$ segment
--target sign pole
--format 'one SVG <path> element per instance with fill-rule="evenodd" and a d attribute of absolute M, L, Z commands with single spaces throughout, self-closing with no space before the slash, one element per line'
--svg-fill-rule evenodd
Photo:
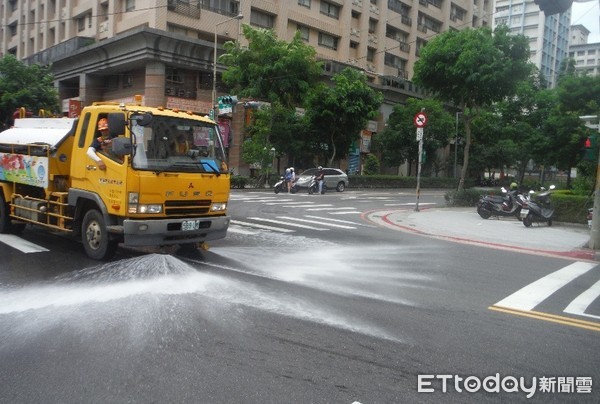
<path fill-rule="evenodd" d="M 417 174 L 416 197 L 416 202 L 415 211 L 418 212 L 420 211 L 419 207 L 420 187 L 420 181 L 422 162 L 423 140 L 423 127 L 418 127 L 417 130 L 418 150 L 418 161 Z"/>
<path fill-rule="evenodd" d="M 419 143 L 418 146 L 418 158 L 417 177 L 416 198 L 416 202 L 415 211 L 419 213 L 420 181 L 423 152 L 423 139 L 424 127 L 427 121 L 427 117 L 424 111 L 423 107 L 420 112 L 415 115 L 414 119 L 414 123 L 417 128 L 416 133 L 416 138 Z"/>

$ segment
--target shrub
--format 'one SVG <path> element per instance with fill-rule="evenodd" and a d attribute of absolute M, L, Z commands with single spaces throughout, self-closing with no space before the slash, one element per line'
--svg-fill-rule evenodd
<path fill-rule="evenodd" d="M 473 189 L 457 190 L 452 190 L 445 193 L 444 197 L 448 206 L 457 206 L 472 207 L 476 205 L 480 198 L 482 194 L 481 190 L 471 188 Z"/>
<path fill-rule="evenodd" d="M 376 156 L 372 154 L 368 154 L 366 158 L 364 169 L 365 176 L 366 175 L 373 175 L 378 174 L 380 169 L 380 165 L 379 161 Z"/>
<path fill-rule="evenodd" d="M 248 177 L 236 175 L 231 177 L 230 183 L 230 187 L 233 188 L 237 188 L 241 189 L 245 188 L 245 187 L 248 182 Z"/>

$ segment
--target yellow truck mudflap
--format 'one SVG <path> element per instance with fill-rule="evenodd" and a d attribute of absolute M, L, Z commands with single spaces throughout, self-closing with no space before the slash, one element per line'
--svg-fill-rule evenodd
<path fill-rule="evenodd" d="M 221 216 L 217 217 L 205 217 L 170 219 L 142 220 L 127 219 L 123 221 L 123 242 L 125 246 L 149 246 L 168 245 L 201 242 L 225 238 L 230 221 L 230 216 Z"/>

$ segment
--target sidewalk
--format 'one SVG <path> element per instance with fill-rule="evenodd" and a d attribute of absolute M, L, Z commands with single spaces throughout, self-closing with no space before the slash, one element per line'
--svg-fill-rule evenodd
<path fill-rule="evenodd" d="M 515 218 L 498 218 L 483 219 L 479 216 L 474 208 L 432 208 L 422 207 L 418 213 L 414 209 L 398 210 L 390 210 L 369 212 L 366 218 L 378 224 L 401 231 L 412 232 L 417 234 L 459 242 L 479 245 L 492 248 L 503 249 L 537 254 L 568 257 L 577 259 L 596 260 L 595 251 L 587 249 L 587 245 L 590 235 L 590 230 L 584 225 L 576 225 L 556 222 L 550 227 L 545 224 L 534 223 L 530 228 L 526 228 L 522 223 Z"/>

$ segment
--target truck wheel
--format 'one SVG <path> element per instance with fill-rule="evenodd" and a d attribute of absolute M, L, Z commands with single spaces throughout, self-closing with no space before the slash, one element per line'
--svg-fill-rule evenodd
<path fill-rule="evenodd" d="M 101 260 L 110 259 L 115 253 L 118 246 L 118 240 L 110 240 L 102 214 L 97 209 L 90 209 L 85 215 L 83 219 L 81 232 L 82 236 L 82 240 L 86 254 L 92 259 Z"/>
<path fill-rule="evenodd" d="M 10 231 L 10 225 L 9 208 L 7 203 L 5 203 L 4 199 L 0 194 L 0 233 L 9 233 Z"/>

